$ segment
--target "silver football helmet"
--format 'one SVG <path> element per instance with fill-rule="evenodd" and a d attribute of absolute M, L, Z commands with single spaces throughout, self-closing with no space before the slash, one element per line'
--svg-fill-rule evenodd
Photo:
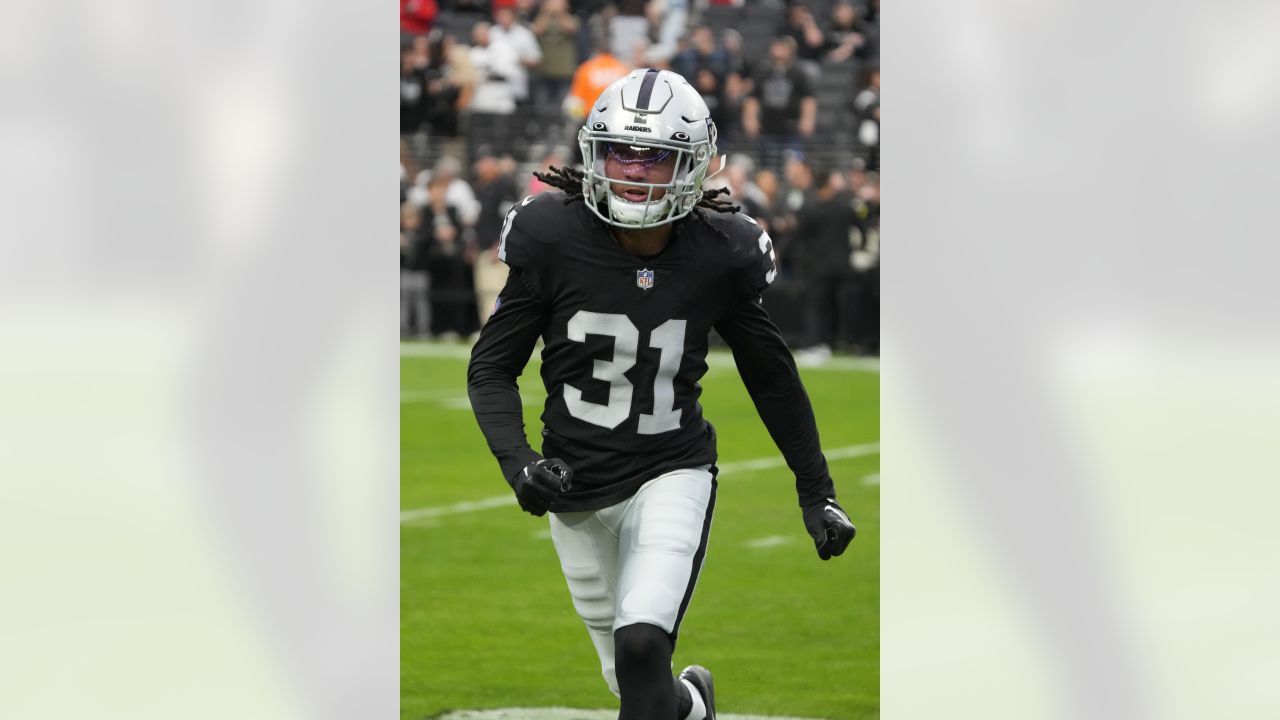
<path fill-rule="evenodd" d="M 686 216 L 700 200 L 708 169 L 716 153 L 717 132 L 707 106 L 697 91 L 678 73 L 650 68 L 636 70 L 609 85 L 596 101 L 578 136 L 584 162 L 583 194 L 587 205 L 604 221 L 623 228 L 644 228 L 665 224 Z"/>

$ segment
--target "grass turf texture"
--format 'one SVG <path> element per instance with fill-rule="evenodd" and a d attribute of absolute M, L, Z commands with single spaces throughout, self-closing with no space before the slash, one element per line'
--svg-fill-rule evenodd
<path fill-rule="evenodd" d="M 718 712 L 856 720 L 879 717 L 879 486 L 863 479 L 880 471 L 875 454 L 830 462 L 841 501 L 859 529 L 845 556 L 820 562 L 804 528 L 787 468 L 721 473 L 710 544 L 701 579 L 682 626 L 674 660 L 675 670 L 696 661 L 715 672 Z M 547 521 L 506 506 L 404 524 L 401 528 L 401 718 L 417 720 L 455 709 L 554 706 L 616 709 L 616 700 L 605 687 L 590 639 L 572 607 L 548 532 Z M 401 507 L 406 510 L 487 498 L 508 492 L 465 400 L 465 351 L 406 345 L 401 360 Z M 826 449 L 876 442 L 879 437 L 879 376 L 876 372 L 802 368 Z M 732 365 L 716 363 L 702 382 L 705 417 L 717 427 L 721 463 L 778 455 Z M 536 450 L 542 392 L 535 358 L 521 379 L 527 430 Z M 789 543 L 761 548 L 746 547 L 750 541 L 770 536 L 785 536 Z"/>

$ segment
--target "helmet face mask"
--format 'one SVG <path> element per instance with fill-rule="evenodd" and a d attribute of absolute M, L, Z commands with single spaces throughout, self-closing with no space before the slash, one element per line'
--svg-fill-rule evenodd
<path fill-rule="evenodd" d="M 586 167 L 583 180 L 583 194 L 588 206 L 605 222 L 623 228 L 647 228 L 669 223 L 686 216 L 701 198 L 703 181 L 715 152 L 716 130 L 703 99 L 679 74 L 651 69 L 634 71 L 602 92 L 578 137 Z"/>

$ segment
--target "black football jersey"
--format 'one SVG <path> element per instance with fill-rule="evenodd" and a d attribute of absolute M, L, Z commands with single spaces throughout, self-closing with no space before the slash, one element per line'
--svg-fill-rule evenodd
<path fill-rule="evenodd" d="M 542 415 L 543 456 L 563 459 L 574 471 L 573 488 L 550 508 L 557 512 L 600 509 L 633 495 L 643 483 L 667 471 L 716 463 L 715 429 L 704 419 L 699 401 L 710 332 L 717 327 L 729 339 L 736 335 L 725 319 L 738 317 L 745 306 L 759 307 L 759 294 L 776 276 L 772 243 L 761 227 L 744 215 L 697 210 L 675 224 L 667 247 L 655 257 L 639 257 L 626 252 L 582 202 L 557 191 L 527 198 L 508 213 L 498 254 L 512 269 L 508 283 L 473 352 L 469 382 L 473 406 L 509 481 L 535 454 L 509 432 L 495 434 L 486 424 L 511 426 L 510 387 L 506 386 L 526 363 L 538 336 L 544 341 L 540 374 L 548 394 Z M 774 338 L 770 357 L 794 368 L 784 342 L 763 316 Z M 813 449 L 826 473 L 813 430 Z"/>

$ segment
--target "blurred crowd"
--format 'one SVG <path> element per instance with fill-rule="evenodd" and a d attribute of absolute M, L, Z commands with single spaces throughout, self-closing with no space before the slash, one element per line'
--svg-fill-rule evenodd
<path fill-rule="evenodd" d="M 581 161 L 575 135 L 600 90 L 635 67 L 661 67 L 681 73 L 703 94 L 719 130 L 719 148 L 730 160 L 708 185 L 730 187 L 732 200 L 768 228 L 779 255 L 780 275 L 766 303 L 788 340 L 816 359 L 836 350 L 878 353 L 879 179 L 879 0 L 559 0 L 401 0 L 401 328 L 403 337 L 469 337 L 478 331 L 505 279 L 505 267 L 496 258 L 496 245 L 506 211 L 523 196 L 546 190 L 531 171 Z"/>

